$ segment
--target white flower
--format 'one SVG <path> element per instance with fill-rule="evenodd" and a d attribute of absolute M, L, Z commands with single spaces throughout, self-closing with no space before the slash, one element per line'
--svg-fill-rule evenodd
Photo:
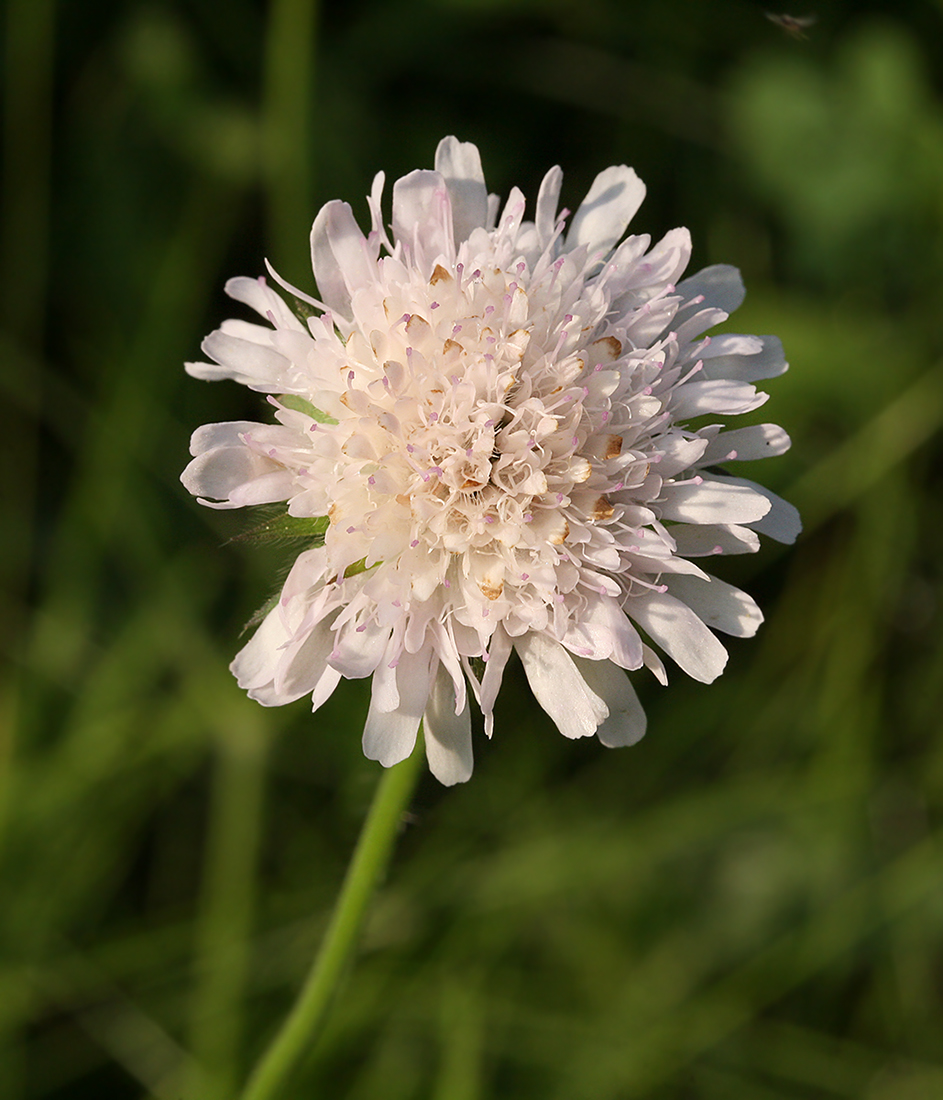
<path fill-rule="evenodd" d="M 759 532 L 788 543 L 800 529 L 795 509 L 755 483 L 715 471 L 718 464 L 780 454 L 790 442 L 774 424 L 723 431 L 716 417 L 753 411 L 767 399 L 752 384 L 787 369 L 775 337 L 702 335 L 739 305 L 745 292 L 736 269 L 717 265 L 679 283 L 690 254 L 689 233 L 677 228 L 652 248 L 648 235 L 621 237 L 644 197 L 644 186 L 630 167 L 602 171 L 572 219 L 557 209 L 562 173 L 555 167 L 543 179 L 532 221 L 524 221 L 525 199 L 515 188 L 503 208 L 486 190 L 477 148 L 448 137 L 438 145 L 434 171 L 415 171 L 393 184 L 391 235 L 381 215 L 382 172 L 369 199 L 372 229 L 365 237 L 347 204 L 332 201 L 317 215 L 310 239 L 320 302 L 272 277 L 315 311 L 303 321 L 263 279 L 231 279 L 226 293 L 257 311 L 266 324 L 229 319 L 202 344 L 212 363 L 187 364 L 190 375 L 209 380 L 230 378 L 269 395 L 277 423 L 226 422 L 197 429 L 182 483 L 212 508 L 287 502 L 288 523 L 312 538 L 295 562 L 276 604 L 231 666 L 239 684 L 263 705 L 280 705 L 309 694 L 317 710 L 342 678 L 374 678 L 363 740 L 365 754 L 389 767 L 409 755 L 423 719 L 430 769 L 446 785 L 467 779 L 473 770 L 468 684 L 492 733 L 494 701 L 512 648 L 518 652 L 533 692 L 565 737 L 596 735 L 607 746 L 631 745 L 644 734 L 645 717 L 625 671 L 646 666 L 664 683 L 665 668 L 640 631 L 694 678 L 709 683 L 723 670 L 727 653 L 713 632 L 753 635 L 763 617 L 751 597 L 705 572 L 693 559 L 756 551 Z"/>

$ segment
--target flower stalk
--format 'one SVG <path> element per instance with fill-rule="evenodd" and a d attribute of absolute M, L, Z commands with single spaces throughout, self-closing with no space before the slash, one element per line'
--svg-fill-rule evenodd
<path fill-rule="evenodd" d="M 356 948 L 367 906 L 392 854 L 396 834 L 417 782 L 424 751 L 421 730 L 415 749 L 407 759 L 383 772 L 349 867 L 332 917 L 320 949 L 294 1006 L 249 1078 L 240 1100 L 274 1100 L 307 1052 L 311 1050 L 322 1030 L 339 982 Z"/>

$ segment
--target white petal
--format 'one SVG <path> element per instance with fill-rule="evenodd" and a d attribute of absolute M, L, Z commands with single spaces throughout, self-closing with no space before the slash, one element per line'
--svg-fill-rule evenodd
<path fill-rule="evenodd" d="M 327 668 L 327 659 L 333 646 L 334 638 L 331 625 L 336 616 L 332 614 L 329 618 L 323 620 L 314 627 L 300 645 L 290 645 L 285 649 L 275 677 L 275 689 L 281 694 L 295 698 L 312 693 Z"/>
<path fill-rule="evenodd" d="M 230 278 L 225 285 L 225 291 L 228 296 L 249 306 L 261 315 L 267 317 L 271 314 L 275 324 L 280 327 L 301 331 L 305 331 L 301 322 L 278 294 L 267 285 L 264 279 L 253 279 L 245 277 Z"/>
<path fill-rule="evenodd" d="M 710 627 L 736 637 L 753 637 L 763 620 L 763 615 L 758 606 L 748 594 L 714 577 L 706 581 L 692 576 L 670 576 L 665 579 L 669 592 L 691 607 L 701 620 Z"/>
<path fill-rule="evenodd" d="M 400 697 L 399 707 L 391 712 L 383 712 L 377 708 L 372 697 L 363 735 L 363 750 L 368 759 L 378 760 L 385 768 L 391 766 L 408 757 L 414 746 L 420 721 L 428 699 L 431 676 L 431 650 L 427 648 L 419 654 L 402 653 L 397 668 L 397 685 Z"/>
<path fill-rule="evenodd" d="M 616 600 L 603 596 L 589 597 L 587 606 L 562 639 L 565 646 L 578 655 L 592 658 L 597 662 L 603 659 L 610 659 L 622 668 L 636 669 L 642 666 L 641 639 Z"/>
<path fill-rule="evenodd" d="M 200 498 L 200 503 L 218 509 L 244 507 L 281 502 L 291 497 L 295 486 L 295 479 L 292 471 L 285 469 L 277 469 L 247 481 L 233 489 L 228 500 L 218 503 Z"/>
<path fill-rule="evenodd" d="M 350 315 L 350 299 L 355 291 L 373 284 L 377 277 L 375 257 L 371 246 L 362 232 L 348 204 L 334 201 L 329 203 L 320 211 L 312 229 L 312 259 L 316 279 L 324 301 L 346 317 Z M 330 283 L 327 289 L 321 285 L 322 277 Z"/>
<path fill-rule="evenodd" d="M 276 668 L 283 655 L 282 648 L 290 638 L 280 608 L 275 606 L 265 617 L 250 639 L 235 656 L 228 668 L 243 691 L 250 691 L 274 683 Z M 289 697 L 264 704 L 270 706 L 292 702 Z"/>
<path fill-rule="evenodd" d="M 801 532 L 802 526 L 800 514 L 794 506 L 763 486 L 750 480 L 714 474 L 714 480 L 732 486 L 740 486 L 749 488 L 765 497 L 770 503 L 770 510 L 758 521 L 749 521 L 751 527 L 756 531 L 782 543 L 793 544 Z"/>
<path fill-rule="evenodd" d="M 762 518 L 770 509 L 769 501 L 758 487 L 744 483 L 737 485 L 730 484 L 728 479 L 715 475 L 710 479 L 705 479 L 699 484 L 666 484 L 663 488 L 664 501 L 659 504 L 662 518 L 697 524 L 735 524 L 752 523 Z"/>
<path fill-rule="evenodd" d="M 426 706 L 424 717 L 425 748 L 430 769 L 440 782 L 448 786 L 469 780 L 473 770 L 473 758 L 470 711 L 467 701 L 460 715 L 455 715 L 455 690 L 451 677 L 443 665 L 439 665 Z"/>
<path fill-rule="evenodd" d="M 736 525 L 722 524 L 714 525 L 674 525 L 669 529 L 676 542 L 678 554 L 687 557 L 694 557 L 723 554 L 728 555 L 757 552 L 761 543 L 758 536 L 751 528 Z"/>
<path fill-rule="evenodd" d="M 710 413 L 720 413 L 738 415 L 754 410 L 768 401 L 768 395 L 758 391 L 751 385 L 725 379 L 689 381 L 674 390 L 671 405 L 672 415 L 678 420 Z"/>
<path fill-rule="evenodd" d="M 451 201 L 454 237 L 456 244 L 467 239 L 474 228 L 484 225 L 487 219 L 487 193 L 478 149 L 474 144 L 459 142 L 453 135 L 440 141 L 436 152 L 435 169 L 445 180 Z"/>
<path fill-rule="evenodd" d="M 416 170 L 395 182 L 393 189 L 392 227 L 395 240 L 404 246 L 417 262 L 431 262 L 438 256 L 452 253 L 451 230 L 451 206 L 448 189 L 442 176 L 436 171 Z"/>
<path fill-rule="evenodd" d="M 372 675 L 371 693 L 372 707 L 382 713 L 390 713 L 398 709 L 400 700 L 397 684 L 397 678 L 395 658 L 391 646 L 395 645 L 397 654 L 401 645 L 394 634 L 385 648 L 383 657 L 377 665 Z"/>
<path fill-rule="evenodd" d="M 576 667 L 573 659 L 560 644 L 540 634 L 530 633 L 515 641 L 515 647 L 520 655 L 533 694 L 564 736 L 575 738 L 593 735 L 599 725 L 608 715 L 608 709 L 603 700 L 590 689 Z"/>
<path fill-rule="evenodd" d="M 536 229 L 540 245 L 545 248 L 553 236 L 556 220 L 556 215 L 563 176 L 562 171 L 558 165 L 548 170 L 541 183 L 536 204 L 535 221 Z"/>
<path fill-rule="evenodd" d="M 341 674 L 328 665 L 324 669 L 314 686 L 311 696 L 312 712 L 317 711 L 330 697 L 341 679 Z"/>
<path fill-rule="evenodd" d="M 346 226 L 347 232 L 360 233 L 349 205 L 338 200 L 333 200 L 321 208 L 313 224 L 310 239 L 313 274 L 323 302 L 332 310 L 345 318 L 350 319 L 351 313 L 350 291 L 333 248 L 331 238 L 341 239 Z"/>
<path fill-rule="evenodd" d="M 272 349 L 253 342 L 237 338 L 217 330 L 204 339 L 202 349 L 218 366 L 201 363 L 186 363 L 187 372 L 192 376 L 207 380 L 231 379 L 260 392 L 274 392 L 284 387 L 280 385 L 291 365 L 286 358 Z"/>
<path fill-rule="evenodd" d="M 270 503 L 285 499 L 290 492 L 290 474 L 287 485 L 284 476 L 287 472 L 275 462 L 243 446 L 233 447 L 217 447 L 193 458 L 181 475 L 181 483 L 195 496 L 228 503 L 232 507 L 239 507 L 249 503 Z M 261 480 L 273 474 L 277 478 L 270 484 Z M 254 482 L 259 488 L 259 492 L 253 495 L 250 490 Z"/>
<path fill-rule="evenodd" d="M 190 454 L 195 456 L 218 447 L 229 446 L 233 447 L 242 445 L 241 435 L 268 427 L 257 422 L 237 421 L 205 424 L 198 428 L 192 433 L 190 443 Z"/>
<path fill-rule="evenodd" d="M 576 658 L 577 667 L 590 689 L 604 700 L 610 713 L 595 732 L 602 744 L 608 747 L 621 747 L 636 744 L 645 734 L 647 721 L 645 713 L 627 674 L 609 661 L 594 661 Z"/>
<path fill-rule="evenodd" d="M 431 645 L 417 653 L 412 654 L 405 651 L 401 654 L 397 667 L 397 684 L 400 697 L 400 711 L 414 715 L 420 720 L 426 707 L 432 682 L 434 667 L 433 653 Z"/>
<path fill-rule="evenodd" d="M 656 652 L 649 645 L 643 645 L 643 658 L 645 667 L 649 669 L 662 686 L 667 686 L 668 681 L 667 674 L 664 664 Z"/>
<path fill-rule="evenodd" d="M 626 606 L 627 612 L 670 657 L 692 678 L 709 684 L 722 672 L 727 660 L 727 653 L 723 646 L 696 614 L 683 602 L 666 593 L 652 593 L 630 599 Z"/>
<path fill-rule="evenodd" d="M 742 278 L 738 269 L 730 265 L 719 264 L 708 267 L 679 283 L 676 290 L 687 300 L 702 296 L 702 300 L 696 307 L 692 306 L 679 312 L 678 324 L 697 308 L 716 307 L 730 314 L 741 305 L 745 296 L 745 289 Z"/>
<path fill-rule="evenodd" d="M 767 335 L 758 338 L 762 341 L 762 348 L 757 354 L 721 356 L 705 359 L 702 374 L 704 379 L 727 378 L 750 383 L 778 376 L 785 372 L 788 368 L 781 341 L 777 337 Z"/>
<path fill-rule="evenodd" d="M 489 738 L 493 734 L 493 707 L 502 682 L 504 671 L 512 649 L 511 640 L 503 626 L 498 625 L 491 639 L 488 651 L 488 658 L 482 680 L 479 703 L 485 720 L 485 733 Z"/>
<path fill-rule="evenodd" d="M 677 432 L 659 441 L 658 447 L 661 457 L 657 464 L 656 469 L 659 476 L 665 479 L 672 477 L 694 466 L 703 455 L 709 444 L 708 440 L 702 437 L 686 438 Z"/>
<path fill-rule="evenodd" d="M 706 346 L 700 354 L 705 362 L 717 357 L 750 356 L 760 353 L 763 348 L 763 342 L 761 338 L 755 335 L 729 334 L 711 335 Z"/>
<path fill-rule="evenodd" d="M 712 440 L 699 464 L 706 466 L 734 460 L 752 460 L 780 455 L 789 449 L 791 441 L 787 433 L 779 425 L 769 424 L 762 424 L 720 433 Z"/>
<path fill-rule="evenodd" d="M 377 760 L 383 767 L 390 767 L 407 758 L 415 746 L 420 718 L 404 712 L 396 711 L 388 713 L 377 711 L 371 702 L 364 730 L 362 744 L 364 754 L 368 759 Z"/>
<path fill-rule="evenodd" d="M 231 336 L 271 348 L 273 344 L 274 331 L 272 328 L 239 319 L 226 319 L 221 324 L 219 330 L 226 335 Z"/>
<path fill-rule="evenodd" d="M 624 291 L 634 292 L 636 302 L 648 300 L 655 292 L 674 282 L 684 269 L 691 254 L 691 241 L 689 231 L 683 227 L 671 231 L 648 252 L 644 252 L 650 242 L 649 235 L 630 236 L 621 244 L 612 257 L 611 264 L 618 267 L 624 265 L 624 270 L 612 276 L 611 286 L 620 294 Z"/>
<path fill-rule="evenodd" d="M 644 199 L 646 188 L 633 169 L 623 166 L 613 166 L 598 174 L 573 218 L 566 239 L 566 248 L 571 251 L 582 245 L 586 246 L 590 254 L 599 251 L 608 252 L 620 238 Z"/>
<path fill-rule="evenodd" d="M 702 308 L 696 300 L 689 307 L 677 311 L 672 318 L 672 323 L 675 330 L 679 346 L 683 348 L 697 340 L 705 331 L 726 321 L 730 315 L 725 311 L 715 307 Z"/>
<path fill-rule="evenodd" d="M 345 677 L 353 679 L 366 677 L 372 674 L 382 659 L 391 634 L 391 627 L 382 625 L 374 619 L 370 619 L 357 628 L 348 623 L 336 632 L 335 647 L 329 658 L 330 664 Z"/>

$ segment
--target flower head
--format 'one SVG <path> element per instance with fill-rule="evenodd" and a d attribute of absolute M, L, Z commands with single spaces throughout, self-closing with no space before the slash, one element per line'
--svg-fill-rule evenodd
<path fill-rule="evenodd" d="M 224 422 L 196 430 L 183 483 L 212 508 L 288 502 L 281 529 L 308 536 L 275 605 L 231 665 L 240 685 L 263 705 L 280 705 L 309 694 L 317 710 L 342 678 L 373 677 L 363 751 L 388 767 L 410 754 L 423 718 L 430 768 L 444 784 L 468 779 L 472 770 L 469 687 L 492 734 L 494 703 L 510 652 L 516 649 L 536 698 L 568 738 L 596 734 L 607 747 L 632 744 L 644 734 L 645 716 L 625 671 L 646 666 L 664 683 L 665 667 L 643 635 L 695 679 L 710 683 L 723 669 L 727 653 L 713 631 L 752 636 L 763 617 L 751 597 L 703 571 L 697 559 L 757 550 L 759 532 L 791 542 L 800 528 L 794 508 L 752 482 L 716 470 L 718 465 L 782 453 L 790 443 L 782 429 L 768 424 L 724 432 L 716 417 L 753 411 L 767 399 L 752 384 L 786 370 L 780 342 L 772 337 L 702 335 L 739 305 L 745 292 L 736 269 L 718 265 L 678 283 L 690 256 L 689 233 L 677 228 L 653 247 L 647 234 L 622 238 L 646 191 L 634 171 L 621 165 L 601 172 L 570 222 L 558 206 L 562 173 L 553 167 L 542 182 L 531 222 L 516 188 L 503 206 L 487 193 L 477 148 L 448 137 L 438 145 L 434 171 L 414 171 L 393 185 L 391 233 L 380 213 L 384 178 L 378 174 L 369 201 L 372 229 L 364 236 L 347 203 L 327 203 L 314 222 L 310 246 L 320 302 L 271 276 L 304 306 L 298 315 L 264 279 L 233 278 L 226 293 L 257 311 L 265 324 L 229 319 L 202 344 L 212 363 L 187 364 L 188 373 L 203 379 L 231 378 L 270 396 L 276 423 Z"/>

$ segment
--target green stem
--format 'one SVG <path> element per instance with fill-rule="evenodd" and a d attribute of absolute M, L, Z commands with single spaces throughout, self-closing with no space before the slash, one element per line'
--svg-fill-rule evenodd
<path fill-rule="evenodd" d="M 356 947 L 365 912 L 379 879 L 391 856 L 397 831 L 416 784 L 424 754 L 421 731 L 411 758 L 385 771 L 378 784 L 372 805 L 359 839 L 323 943 L 295 1005 L 250 1077 L 240 1100 L 272 1100 L 319 1035 L 339 981 Z"/>

